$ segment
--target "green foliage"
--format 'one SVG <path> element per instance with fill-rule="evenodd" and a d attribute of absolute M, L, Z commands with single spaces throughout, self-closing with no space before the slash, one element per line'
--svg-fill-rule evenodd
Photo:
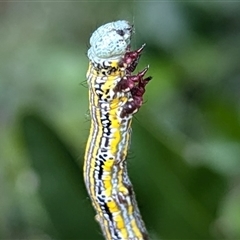
<path fill-rule="evenodd" d="M 224 179 L 219 175 L 203 167 L 190 167 L 185 163 L 181 157 L 171 151 L 154 137 L 147 131 L 138 125 L 135 125 L 134 129 L 133 144 L 133 149 L 136 153 L 136 158 L 130 167 L 130 173 L 136 181 L 136 189 L 140 203 L 142 203 L 142 210 L 147 222 L 149 228 L 158 233 L 158 236 L 168 239 L 177 237 L 180 239 L 212 239 L 212 235 L 209 227 L 211 223 L 216 217 L 216 211 L 218 207 L 219 200 L 222 196 L 225 189 L 224 184 Z"/>
<path fill-rule="evenodd" d="M 103 239 L 98 225 L 94 219 L 94 212 L 84 186 L 82 174 L 83 154 L 89 130 L 87 89 L 84 82 L 88 63 L 86 53 L 91 32 L 104 23 L 118 19 L 125 19 L 135 23 L 135 34 L 131 42 L 134 49 L 146 42 L 147 46 L 141 58 L 137 72 L 150 63 L 149 75 L 154 77 L 147 87 L 145 103 L 137 114 L 133 126 L 132 144 L 129 155 L 128 167 L 140 207 L 152 239 L 226 239 L 240 239 L 239 205 L 240 167 L 240 135 L 239 60 L 240 52 L 239 15 L 240 5 L 236 2 L 170 2 L 157 1 L 149 2 L 136 1 L 62 2 L 6 2 L 0 2 L 0 28 L 1 36 L 0 59 L 0 208 L 0 239 Z"/>
<path fill-rule="evenodd" d="M 92 223 L 92 227 L 96 229 L 96 225 L 93 220 L 94 215 L 90 202 L 87 198 L 85 187 L 83 181 L 82 165 L 80 169 L 79 166 L 67 148 L 54 132 L 38 116 L 30 115 L 23 118 L 22 124 L 27 146 L 30 152 L 33 169 L 39 177 L 40 183 L 39 192 L 41 199 L 58 234 L 55 236 L 59 239 L 97 239 L 98 237 L 97 231 L 89 231 L 89 223 Z"/>

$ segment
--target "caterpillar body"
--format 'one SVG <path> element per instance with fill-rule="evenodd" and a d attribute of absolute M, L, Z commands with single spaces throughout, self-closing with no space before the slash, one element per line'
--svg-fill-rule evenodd
<path fill-rule="evenodd" d="M 127 172 L 126 159 L 130 141 L 132 117 L 142 105 L 145 88 L 151 77 L 143 78 L 149 67 L 135 75 L 133 73 L 138 63 L 139 58 L 145 45 L 134 51 L 130 51 L 130 42 L 133 31 L 133 27 L 128 21 L 119 21 L 108 23 L 98 28 L 92 35 L 90 39 L 90 49 L 88 50 L 89 66 L 87 73 L 87 80 L 89 88 L 89 105 L 91 120 L 91 126 L 86 148 L 84 160 L 84 179 L 87 190 L 97 214 L 96 219 L 99 223 L 106 240 L 144 240 L 148 239 L 148 234 L 140 213 L 136 200 L 132 185 Z"/>

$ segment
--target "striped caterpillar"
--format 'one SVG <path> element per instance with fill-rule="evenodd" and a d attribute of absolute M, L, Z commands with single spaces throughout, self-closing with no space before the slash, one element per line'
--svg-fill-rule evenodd
<path fill-rule="evenodd" d="M 138 111 L 142 104 L 146 84 L 150 81 L 151 77 L 143 78 L 149 67 L 135 75 L 132 74 L 136 67 L 140 56 L 145 45 L 134 51 L 130 51 L 130 41 L 133 30 L 133 26 L 126 21 L 119 21 L 108 23 L 98 28 L 92 35 L 90 39 L 90 49 L 88 50 L 89 66 L 87 73 L 87 79 L 89 87 L 89 105 L 91 120 L 91 125 L 89 137 L 87 143 L 84 160 L 84 179 L 87 190 L 97 214 L 96 219 L 99 223 L 103 232 L 105 239 L 110 240 L 144 240 L 148 239 L 148 234 L 140 213 L 136 200 L 132 185 L 129 179 L 126 166 L 126 158 L 130 140 L 132 116 Z"/>

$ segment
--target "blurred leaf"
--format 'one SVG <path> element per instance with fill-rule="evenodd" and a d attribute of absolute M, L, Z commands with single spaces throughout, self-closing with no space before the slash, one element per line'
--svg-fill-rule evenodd
<path fill-rule="evenodd" d="M 39 194 L 54 225 L 59 235 L 56 237 L 59 239 L 102 239 L 101 236 L 97 230 L 99 228 L 94 220 L 93 208 L 90 205 L 90 201 L 86 197 L 86 192 L 83 180 L 82 166 L 80 168 L 67 148 L 50 127 L 39 117 L 35 115 L 28 115 L 23 118 L 22 124 L 24 135 L 31 157 L 33 167 L 40 179 L 40 183 Z"/>
<path fill-rule="evenodd" d="M 133 130 L 133 138 L 132 149 L 137 158 L 129 159 L 130 176 L 132 176 L 133 182 L 142 213 L 148 227 L 149 231 L 157 232 L 159 236 L 167 239 L 171 238 L 176 239 L 214 239 L 211 230 L 211 225 L 215 220 L 219 202 L 225 191 L 225 181 L 221 176 L 211 171 L 204 168 L 193 168 L 187 165 L 180 156 L 174 153 L 150 134 L 146 129 L 135 123 Z"/>
<path fill-rule="evenodd" d="M 209 125 L 219 134 L 232 140 L 233 141 L 239 141 L 240 139 L 240 125 L 238 117 L 239 113 L 238 112 L 239 105 L 234 102 L 227 97 L 223 96 L 220 89 L 217 90 L 219 91 L 216 90 L 209 93 L 204 102 L 202 107 L 205 115 L 208 119 L 210 123 Z M 213 98 L 211 97 L 214 93 L 215 97 Z"/>

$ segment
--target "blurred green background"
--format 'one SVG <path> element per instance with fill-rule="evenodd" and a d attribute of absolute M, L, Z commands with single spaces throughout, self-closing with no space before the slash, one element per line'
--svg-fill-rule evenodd
<path fill-rule="evenodd" d="M 146 42 L 147 46 L 139 64 L 138 71 L 150 63 L 149 73 L 154 79 L 148 84 L 144 104 L 134 120 L 132 142 L 128 162 L 129 173 L 132 180 L 142 214 L 152 239 L 240 239 L 240 73 L 239 69 L 240 49 L 240 3 L 232 1 L 207 2 L 125 1 L 5 1 L 0 3 L 0 180 L 0 239 L 103 239 L 100 229 L 94 218 L 94 212 L 84 186 L 82 176 L 82 169 L 84 149 L 89 129 L 88 102 L 85 78 L 88 62 L 86 55 L 90 35 L 96 28 L 104 23 L 124 18 L 134 23 L 136 29 L 132 44 L 134 50 Z"/>

